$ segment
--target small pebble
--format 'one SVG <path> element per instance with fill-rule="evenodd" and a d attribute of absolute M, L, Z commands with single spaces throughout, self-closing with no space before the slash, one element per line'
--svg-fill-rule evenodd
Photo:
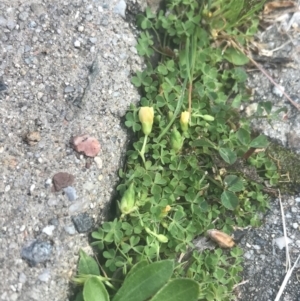
<path fill-rule="evenodd" d="M 97 38 L 93 37 L 88 40 L 93 44 L 95 44 L 97 42 Z"/>
<path fill-rule="evenodd" d="M 54 198 L 50 198 L 47 202 L 48 206 L 51 207 L 56 206 L 58 203 L 59 202 L 58 199 L 57 199 L 53 197 Z"/>
<path fill-rule="evenodd" d="M 69 235 L 73 235 L 76 234 L 76 230 L 74 226 L 75 225 L 66 225 L 64 228 L 64 229 Z"/>
<path fill-rule="evenodd" d="M 54 232 L 55 226 L 53 225 L 48 225 L 50 226 L 45 226 L 47 227 L 43 228 L 42 232 L 48 235 L 48 236 L 52 236 L 53 234 L 53 230 Z"/>
<path fill-rule="evenodd" d="M 86 201 L 82 200 L 75 202 L 69 207 L 69 212 L 70 214 L 78 212 L 84 209 L 88 206 L 88 203 Z"/>
<path fill-rule="evenodd" d="M 43 273 L 38 276 L 38 279 L 43 282 L 48 282 L 50 278 L 50 273 L 49 269 L 45 269 Z"/>
<path fill-rule="evenodd" d="M 102 159 L 99 157 L 95 157 L 94 160 L 98 168 L 98 169 L 102 169 L 103 165 Z"/>
<path fill-rule="evenodd" d="M 51 187 L 52 181 L 52 179 L 48 178 L 45 183 L 45 187 L 48 188 L 50 185 Z"/>
<path fill-rule="evenodd" d="M 298 229 L 299 226 L 298 223 L 293 223 L 292 225 L 294 229 Z"/>
<path fill-rule="evenodd" d="M 75 188 L 71 186 L 69 186 L 63 189 L 63 190 L 68 198 L 70 202 L 71 201 L 75 201 L 77 197 Z"/>
<path fill-rule="evenodd" d="M 29 245 L 25 247 L 22 248 L 21 255 L 22 259 L 26 260 L 29 264 L 29 265 L 34 267 L 35 266 L 39 263 L 45 262 L 46 261 L 50 259 L 52 252 L 52 246 L 50 242 L 45 241 L 40 241 L 36 240 Z"/>
<path fill-rule="evenodd" d="M 80 41 L 76 40 L 74 43 L 74 47 L 76 48 L 80 48 L 81 44 Z"/>
<path fill-rule="evenodd" d="M 278 86 L 274 86 L 272 92 L 273 94 L 279 97 L 282 97 L 283 95 L 284 90 L 285 92 L 285 88 L 282 86 L 276 87 Z"/>
<path fill-rule="evenodd" d="M 29 16 L 27 12 L 23 11 L 25 12 L 21 12 L 18 17 L 19 17 L 20 20 L 23 21 L 27 20 L 28 16 Z"/>
<path fill-rule="evenodd" d="M 295 198 L 295 201 L 300 203 L 300 197 L 296 197 L 298 198 Z"/>
<path fill-rule="evenodd" d="M 11 187 L 12 186 L 8 185 L 5 187 L 5 192 L 6 192 L 10 191 Z"/>
<path fill-rule="evenodd" d="M 18 280 L 19 282 L 24 284 L 26 282 L 27 278 L 25 274 L 21 272 L 19 275 L 19 279 Z"/>
<path fill-rule="evenodd" d="M 78 30 L 79 32 L 83 32 L 84 30 L 84 26 L 80 25 L 79 27 L 78 25 Z"/>
<path fill-rule="evenodd" d="M 25 230 L 26 226 L 24 225 L 22 225 L 19 230 L 21 231 L 19 232 L 23 232 Z"/>
<path fill-rule="evenodd" d="M 126 2 L 124 0 L 120 0 L 116 5 L 114 9 L 114 13 L 121 15 L 125 20 L 126 17 L 126 13 L 125 15 L 126 9 Z"/>
<path fill-rule="evenodd" d="M 64 90 L 65 93 L 70 93 L 74 91 L 75 90 L 74 87 L 70 86 L 66 86 Z"/>
<path fill-rule="evenodd" d="M 73 215 L 72 220 L 76 229 L 79 233 L 84 233 L 89 231 L 92 229 L 94 222 L 94 220 L 85 212 L 86 213 L 81 213 L 76 216 L 74 216 Z"/>
<path fill-rule="evenodd" d="M 31 185 L 29 190 L 31 191 L 29 192 L 33 192 L 35 188 L 35 184 L 33 184 Z"/>

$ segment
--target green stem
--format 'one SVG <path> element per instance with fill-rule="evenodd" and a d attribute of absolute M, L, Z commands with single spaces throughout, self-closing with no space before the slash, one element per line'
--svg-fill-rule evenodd
<path fill-rule="evenodd" d="M 144 138 L 144 140 L 142 148 L 140 152 L 139 153 L 143 161 L 145 167 L 145 156 L 144 158 L 145 150 L 147 142 L 148 135 L 145 135 Z"/>

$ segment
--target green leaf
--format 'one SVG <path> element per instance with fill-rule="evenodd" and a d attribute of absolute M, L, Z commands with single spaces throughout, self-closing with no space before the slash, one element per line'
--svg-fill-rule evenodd
<path fill-rule="evenodd" d="M 127 275 L 126 279 L 127 279 L 136 272 L 142 268 L 144 268 L 144 267 L 149 265 L 150 264 L 146 261 L 148 260 L 143 260 L 139 262 L 133 266 Z"/>
<path fill-rule="evenodd" d="M 76 296 L 74 300 L 75 301 L 84 301 L 83 294 L 81 290 Z"/>
<path fill-rule="evenodd" d="M 162 261 L 154 262 L 138 270 L 125 280 L 122 286 L 118 291 L 112 301 L 143 301 L 147 299 L 154 294 L 168 281 L 172 274 L 174 266 L 174 262 L 171 260 L 164 260 Z"/>
<path fill-rule="evenodd" d="M 100 275 L 100 272 L 99 267 L 96 261 L 92 257 L 88 255 L 82 250 L 80 250 L 80 257 L 78 267 L 78 275 L 83 274 Z"/>
<path fill-rule="evenodd" d="M 227 189 L 233 192 L 238 192 L 244 190 L 244 186 L 243 182 L 240 178 L 235 175 L 229 175 L 225 177 L 224 182 L 227 187 Z"/>
<path fill-rule="evenodd" d="M 221 201 L 224 207 L 230 210 L 234 210 L 237 206 L 239 202 L 238 198 L 237 197 L 233 192 L 229 191 L 224 191 L 221 196 Z"/>
<path fill-rule="evenodd" d="M 251 140 L 250 133 L 246 130 L 242 128 L 240 128 L 237 133 L 237 136 L 239 140 L 242 144 L 246 146 L 249 145 L 249 144 Z"/>
<path fill-rule="evenodd" d="M 269 143 L 266 137 L 267 136 L 261 135 L 259 135 L 259 136 L 252 140 L 250 144 L 250 147 L 257 148 L 263 148 L 267 147 Z"/>
<path fill-rule="evenodd" d="M 84 301 L 110 301 L 109 296 L 107 291 L 104 285 L 101 280 L 97 277 L 96 276 L 92 276 L 85 282 L 83 290 L 83 295 Z"/>
<path fill-rule="evenodd" d="M 154 297 L 149 300 L 152 301 L 180 301 L 185 300 L 192 301 L 196 301 L 198 300 L 199 290 L 199 286 L 197 282 L 191 279 L 174 279 L 169 282 L 159 291 L 157 293 Z"/>
<path fill-rule="evenodd" d="M 225 52 L 223 57 L 231 63 L 235 65 L 244 65 L 248 63 L 249 61 L 248 57 L 246 55 L 232 47 L 228 47 Z"/>
<path fill-rule="evenodd" d="M 223 160 L 229 164 L 233 164 L 237 160 L 237 156 L 236 153 L 228 148 L 220 148 L 219 151 L 220 156 L 224 159 Z"/>
<path fill-rule="evenodd" d="M 208 147 L 215 148 L 215 145 L 211 142 L 209 140 L 203 139 L 196 139 L 198 140 L 194 140 L 191 145 L 191 146 L 196 147 L 202 146 L 203 147 Z"/>

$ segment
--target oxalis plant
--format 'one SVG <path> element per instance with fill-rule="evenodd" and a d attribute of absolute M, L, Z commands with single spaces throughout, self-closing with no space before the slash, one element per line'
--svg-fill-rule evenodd
<path fill-rule="evenodd" d="M 240 49 L 247 46 L 259 23 L 254 13 L 262 7 L 262 1 L 253 1 L 250 9 L 240 0 L 199 1 L 189 0 L 171 0 L 166 2 L 166 9 L 155 15 L 149 9 L 137 18 L 141 31 L 137 46 L 138 53 L 144 57 L 147 67 L 132 78 L 132 83 L 140 89 L 142 96 L 139 108 L 132 104 L 126 116 L 125 125 L 134 133 L 135 141 L 127 154 L 125 167 L 119 171 L 120 181 L 118 188 L 118 214 L 113 221 L 104 222 L 96 232 L 92 232 L 93 244 L 99 251 L 98 261 L 81 251 L 77 275 L 73 281 L 83 286 L 75 300 L 94 301 L 131 301 L 234 300 L 233 287 L 241 281 L 242 250 L 236 246 L 226 250 L 219 247 L 205 248 L 205 234 L 214 228 L 231 235 L 234 227 L 259 226 L 259 212 L 263 212 L 268 206 L 267 184 L 271 186 L 276 184 L 279 178 L 275 165 L 267 156 L 264 150 L 269 144 L 264 135 L 252 135 L 248 121 L 241 116 L 238 109 L 242 102 L 247 102 L 249 98 L 245 84 L 247 76 L 242 66 L 248 62 L 248 58 Z M 160 60 L 156 66 L 151 65 L 154 53 L 159 54 Z M 200 248 L 194 248 L 197 241 L 202 241 Z"/>

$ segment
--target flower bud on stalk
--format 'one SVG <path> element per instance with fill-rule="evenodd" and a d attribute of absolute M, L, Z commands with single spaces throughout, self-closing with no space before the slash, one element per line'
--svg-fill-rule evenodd
<path fill-rule="evenodd" d="M 188 131 L 188 127 L 190 115 L 191 114 L 187 111 L 185 111 L 181 113 L 180 122 L 181 128 L 183 132 L 187 132 Z"/>
<path fill-rule="evenodd" d="M 168 238 L 165 235 L 161 234 L 157 234 L 149 229 L 148 227 L 145 227 L 146 232 L 151 235 L 157 238 L 158 241 L 162 243 L 166 243 L 168 242 Z"/>
<path fill-rule="evenodd" d="M 141 107 L 139 111 L 139 119 L 142 125 L 142 128 L 144 135 L 148 136 L 151 132 L 154 118 L 154 111 L 153 107 Z"/>
<path fill-rule="evenodd" d="M 174 128 L 171 133 L 171 146 L 174 151 L 177 152 L 182 148 L 183 144 L 183 139 L 179 131 L 175 128 Z"/>
<path fill-rule="evenodd" d="M 123 214 L 127 214 L 131 212 L 134 207 L 135 203 L 135 194 L 134 185 L 132 182 L 126 191 L 125 191 L 120 203 L 120 209 L 122 213 Z"/>

